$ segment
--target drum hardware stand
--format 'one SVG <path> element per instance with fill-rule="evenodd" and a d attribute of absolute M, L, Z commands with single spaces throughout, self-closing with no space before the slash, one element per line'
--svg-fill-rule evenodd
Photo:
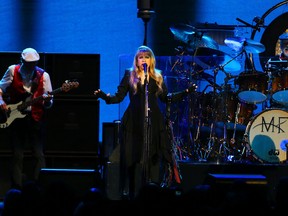
<path fill-rule="evenodd" d="M 242 144 L 243 148 L 240 155 L 240 159 L 244 160 L 245 159 L 244 163 L 245 162 L 249 162 L 249 161 L 251 162 L 256 159 L 257 160 L 261 162 L 262 163 L 264 162 L 258 158 L 253 154 L 253 150 L 251 148 L 249 143 L 248 136 L 247 132 L 246 131 L 243 137 Z M 249 127 L 248 125 L 247 127 Z"/>
<path fill-rule="evenodd" d="M 213 101 L 212 103 L 214 108 L 212 112 L 212 121 L 210 129 L 210 133 L 209 140 L 207 146 L 207 148 L 204 155 L 204 159 L 205 159 L 209 158 L 212 152 L 216 145 L 215 144 L 217 140 L 217 139 L 215 135 L 216 112 L 216 110 L 215 108 L 217 104 L 216 91 L 217 87 L 216 82 L 216 77 L 221 66 L 220 66 L 214 69 L 214 82 L 212 86 L 213 88 L 213 95 L 212 97 Z M 221 153 L 224 153 L 225 158 L 227 154 L 226 151 L 228 149 L 226 145 L 227 137 L 227 128 L 226 121 L 225 119 L 224 126 L 224 137 L 221 141 L 221 143 L 219 147 L 219 150 L 215 152 L 217 163 L 220 162 L 221 155 L 224 155 Z M 224 111 L 226 116 L 227 111 Z M 226 83 L 225 86 L 223 87 L 226 87 Z M 222 90 L 222 89 L 223 88 L 219 89 Z M 226 99 L 225 102 L 226 104 Z M 226 105 L 225 108 L 226 110 Z"/>
<path fill-rule="evenodd" d="M 191 131 L 191 127 L 192 123 L 191 124 L 194 114 L 194 110 L 191 108 L 194 107 L 195 101 L 195 95 L 193 92 L 193 98 L 191 93 L 188 100 L 189 100 L 188 121 L 188 134 L 189 138 L 188 143 L 188 149 L 191 156 L 191 158 L 196 156 L 197 157 L 199 158 L 198 152 L 197 148 L 198 150 L 199 147 L 196 148 L 196 139 L 194 139 L 194 138 Z M 190 77 L 189 77 L 189 87 L 191 84 L 192 77 Z M 190 76 L 191 76 L 192 73 L 189 73 Z M 199 130 L 199 127 L 198 128 Z M 198 131 L 197 132 L 198 134 Z"/>
<path fill-rule="evenodd" d="M 179 160 L 187 160 L 192 158 L 192 154 L 190 151 L 190 144 L 192 139 L 191 137 L 191 133 L 188 134 L 189 138 L 188 142 L 185 138 L 185 141 L 181 135 L 181 132 L 178 126 L 177 135 L 178 136 L 174 136 L 175 146 L 176 144 L 179 154 Z M 183 66 L 183 58 L 186 51 L 184 48 L 180 47 L 179 49 L 175 49 L 179 52 L 177 55 L 177 60 L 174 62 L 170 71 L 171 72 L 176 69 L 176 74 L 180 75 L 179 74 L 179 70 L 175 67 L 178 66 Z M 185 110 L 184 113 L 190 115 L 190 112 L 192 112 L 190 108 L 192 106 L 189 106 L 189 111 Z M 181 116 L 180 115 L 178 111 L 177 116 L 178 125 L 180 124 L 179 121 Z M 189 97 L 189 103 L 193 103 L 190 98 L 192 98 L 193 97 Z M 190 80 L 190 78 L 186 76 L 186 80 Z M 180 71 L 181 74 L 184 71 Z M 182 67 L 181 70 L 183 70 Z"/>
<path fill-rule="evenodd" d="M 215 126 L 214 128 L 214 122 L 211 123 L 210 131 L 209 140 L 207 145 L 207 149 L 205 149 L 203 158 L 205 162 L 206 160 L 207 162 L 208 157 L 209 158 L 214 146 L 216 138 L 215 137 L 214 130 Z"/>
<path fill-rule="evenodd" d="M 243 148 L 242 149 L 240 156 L 240 160 L 241 159 L 243 160 L 244 158 L 247 159 L 251 158 L 252 154 L 250 149 L 247 147 L 249 146 L 248 137 L 247 133 L 245 133 L 242 140 L 242 144 L 241 142 Z"/>
<path fill-rule="evenodd" d="M 201 103 L 199 103 L 199 107 L 198 108 L 199 110 L 197 118 L 198 117 L 196 128 L 197 126 L 194 142 L 194 146 L 196 146 L 196 150 L 195 152 L 198 157 L 198 161 L 207 161 L 208 157 L 209 157 L 209 153 L 211 150 L 210 141 L 209 141 L 207 150 L 206 147 L 202 147 L 200 136 L 201 136 L 201 128 L 203 121 L 203 108 Z M 202 94 L 197 96 L 199 97 L 202 95 L 203 95 L 206 90 L 210 85 L 207 85 L 201 93 Z M 212 136 L 211 131 L 210 134 L 210 139 L 211 139 Z M 211 130 L 209 130 L 212 131 L 212 127 L 211 126 Z"/>
<path fill-rule="evenodd" d="M 199 106 L 200 104 L 199 110 L 200 108 L 200 113 L 199 113 L 197 126 L 195 139 L 194 140 L 194 148 L 196 145 L 196 150 L 195 152 L 198 157 L 198 161 L 202 161 L 206 159 L 203 157 L 201 145 L 200 134 L 201 133 L 200 130 L 202 123 L 202 117 L 203 119 L 202 111 L 202 107 L 200 103 Z"/>
<path fill-rule="evenodd" d="M 231 146 L 233 150 L 234 158 L 233 160 L 235 161 L 235 155 L 236 157 L 235 153 L 237 152 L 237 155 L 240 151 L 237 147 L 236 138 L 235 140 L 236 135 L 236 131 L 238 120 L 239 122 L 238 116 L 240 112 L 240 109 L 241 105 L 238 101 L 237 106 L 237 108 L 235 114 L 235 118 L 233 130 L 233 134 L 231 139 L 230 140 L 230 146 Z M 243 154 L 244 154 L 245 148 L 244 149 L 243 147 L 242 152 L 240 155 L 240 159 L 241 159 Z"/>
<path fill-rule="evenodd" d="M 195 102 L 195 98 L 200 96 L 194 94 L 194 97 L 190 96 L 189 99 L 189 107 L 188 116 L 189 122 L 188 120 L 189 136 L 189 143 L 188 143 L 190 155 L 194 158 L 192 159 L 196 159 L 199 161 L 207 161 L 207 157 L 206 154 L 202 154 L 203 149 L 201 146 L 200 134 L 201 134 L 200 130 L 201 128 L 203 117 L 203 107 L 199 103 L 200 107 L 198 107 L 200 111 L 200 113 L 198 113 L 198 119 L 196 127 L 196 134 L 194 138 L 193 134 L 190 127 L 194 125 L 193 121 L 195 117 L 195 110 L 191 108 L 194 107 Z M 201 71 L 197 71 L 194 73 L 189 73 L 190 77 L 189 76 L 188 80 L 193 80 L 193 75 L 202 73 L 205 70 L 199 70 Z M 193 61 L 192 66 L 193 72 L 195 69 L 196 63 L 194 62 Z M 202 92 L 202 95 L 208 87 L 210 85 L 207 85 Z"/>
<path fill-rule="evenodd" d="M 272 98 L 273 92 L 273 88 L 272 83 L 273 85 L 273 81 L 275 78 L 275 71 L 270 71 L 272 70 L 268 69 L 268 84 L 267 95 L 267 99 L 265 105 L 265 109 L 268 108 L 274 107 L 273 106 L 273 96 Z M 269 103 L 269 104 L 266 103 L 270 102 Z"/>
<path fill-rule="evenodd" d="M 230 62 L 229 60 L 225 65 L 220 66 L 214 70 L 218 71 L 221 70 L 222 70 L 226 76 L 224 82 L 223 92 L 224 92 L 223 96 L 224 108 L 224 116 L 225 118 L 223 119 L 224 123 L 223 128 L 224 132 L 223 133 L 223 138 L 220 144 L 218 153 L 217 162 L 219 162 L 219 156 L 222 156 L 224 159 L 224 161 L 229 160 L 235 156 L 233 154 L 232 157 L 228 158 L 230 156 L 229 153 L 231 152 L 227 145 L 227 131 L 228 113 L 227 107 L 228 105 L 228 99 L 227 95 L 228 91 L 228 82 L 231 78 L 235 78 L 235 76 L 231 76 L 231 74 L 226 72 L 224 69 L 224 66 Z M 234 128 L 234 134 L 233 139 L 230 140 L 230 143 L 234 141 L 233 140 L 235 141 L 236 126 L 236 122 L 235 121 Z"/>
<path fill-rule="evenodd" d="M 215 131 L 216 115 L 216 110 L 215 108 L 217 104 L 216 91 L 216 77 L 219 69 L 217 67 L 214 71 L 214 78 L 212 88 L 213 86 L 213 93 L 212 97 L 213 101 L 212 103 L 213 105 L 212 118 L 212 122 L 210 126 L 210 131 L 209 140 L 207 145 L 207 149 L 205 151 L 204 158 L 207 162 L 207 160 L 210 156 L 213 150 L 217 139 L 215 135 Z M 215 152 L 217 155 L 217 160 L 218 158 L 219 152 Z"/>

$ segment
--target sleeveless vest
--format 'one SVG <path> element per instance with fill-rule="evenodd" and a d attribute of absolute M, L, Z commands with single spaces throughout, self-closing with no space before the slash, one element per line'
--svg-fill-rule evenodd
<path fill-rule="evenodd" d="M 13 103 L 17 103 L 21 101 L 24 101 L 28 96 L 32 94 L 32 100 L 37 97 L 41 97 L 42 96 L 44 92 L 43 85 L 43 76 L 44 70 L 36 66 L 35 69 L 34 74 L 32 78 L 31 94 L 27 93 L 23 87 L 23 81 L 20 72 L 20 64 L 19 64 L 15 66 L 14 73 L 14 77 L 9 90 L 8 90 L 10 98 L 10 102 Z M 31 107 L 31 112 L 32 118 L 36 121 L 40 121 L 42 117 L 44 112 L 43 105 L 43 100 L 35 100 L 35 104 L 34 101 Z"/>

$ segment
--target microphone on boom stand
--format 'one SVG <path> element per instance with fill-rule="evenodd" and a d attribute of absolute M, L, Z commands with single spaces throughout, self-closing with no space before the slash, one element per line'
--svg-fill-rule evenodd
<path fill-rule="evenodd" d="M 144 113 L 145 117 L 144 126 L 144 140 L 143 159 L 143 183 L 146 184 L 149 182 L 150 182 L 150 167 L 149 160 L 150 156 L 149 155 L 150 135 L 151 131 L 150 130 L 151 128 L 149 116 L 149 112 L 148 95 L 148 91 L 147 72 L 147 63 L 144 63 L 142 64 L 145 75 L 145 82 L 144 80 L 145 88 L 145 106 Z"/>

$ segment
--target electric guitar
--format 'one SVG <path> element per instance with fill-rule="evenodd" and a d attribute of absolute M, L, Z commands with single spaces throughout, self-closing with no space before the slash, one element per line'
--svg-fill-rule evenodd
<path fill-rule="evenodd" d="M 2 123 L 1 121 L 0 126 L 0 128 L 6 128 L 17 118 L 22 118 L 26 116 L 26 114 L 22 111 L 25 111 L 26 108 L 34 104 L 34 103 L 44 99 L 43 95 L 40 96 L 32 99 L 31 100 L 23 101 L 20 102 L 15 104 L 11 104 L 7 105 L 8 109 L 5 114 L 6 114 L 6 119 L 5 117 L 6 122 Z M 79 83 L 75 81 L 72 82 L 68 81 L 64 81 L 66 82 L 62 84 L 62 86 L 56 89 L 51 92 L 49 92 L 50 95 L 54 95 L 61 92 L 67 92 L 72 89 L 77 88 L 79 85 Z"/>

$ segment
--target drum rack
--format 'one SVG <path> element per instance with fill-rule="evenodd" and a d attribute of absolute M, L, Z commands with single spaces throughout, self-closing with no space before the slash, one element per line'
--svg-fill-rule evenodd
<path fill-rule="evenodd" d="M 226 38 L 224 43 L 238 53 L 234 58 L 219 50 L 218 44 L 201 30 L 189 25 L 177 24 L 169 27 L 176 39 L 181 41 L 184 45 L 179 51 L 181 60 L 176 60 L 171 69 L 172 72 L 178 65 L 185 66 L 189 65 L 189 70 L 178 73 L 183 81 L 183 75 L 189 86 L 194 82 L 198 87 L 202 80 L 209 83 L 194 94 L 190 94 L 182 107 L 177 108 L 182 115 L 177 116 L 179 131 L 174 133 L 177 147 L 181 160 L 193 160 L 203 162 L 248 162 L 273 163 L 286 161 L 288 153 L 286 146 L 286 137 L 288 142 L 288 132 L 285 131 L 286 117 L 288 105 L 288 70 L 277 78 L 275 71 L 268 71 L 262 72 L 256 71 L 250 55 L 254 53 L 262 53 L 265 49 L 264 45 L 252 39 L 237 37 Z M 245 71 L 237 75 L 231 75 L 232 72 L 241 70 L 241 64 L 235 59 L 243 55 L 245 59 Z M 216 78 L 219 72 L 225 73 L 224 84 L 220 86 L 216 83 Z M 282 128 L 278 135 L 270 135 L 271 129 Z M 234 84 L 240 88 L 234 92 L 229 83 L 234 78 Z M 193 59 L 189 62 L 183 62 L 183 57 L 187 55 Z M 261 146 L 263 139 L 272 146 Z M 255 113 L 256 108 L 262 108 L 259 114 Z M 257 131 L 257 138 L 254 134 L 261 126 L 263 131 Z M 279 125 L 273 123 L 277 120 Z M 266 135 L 259 138 L 262 133 Z M 282 79 L 284 73 L 286 79 Z M 211 87 L 213 91 L 208 91 Z M 278 140 L 279 136 L 283 140 Z"/>

